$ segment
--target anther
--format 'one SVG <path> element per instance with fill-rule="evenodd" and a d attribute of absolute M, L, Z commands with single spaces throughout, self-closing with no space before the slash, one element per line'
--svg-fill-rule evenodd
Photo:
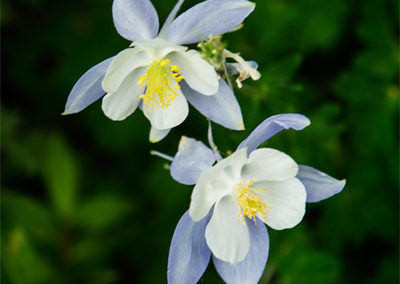
<path fill-rule="evenodd" d="M 159 59 L 148 66 L 146 74 L 140 77 L 137 82 L 137 85 L 142 85 L 141 89 L 145 89 L 145 92 L 140 97 L 143 101 L 144 104 L 149 104 L 149 111 L 154 106 L 157 108 L 164 108 L 168 107 L 178 94 L 176 90 L 181 88 L 177 83 L 181 81 L 184 77 L 176 72 L 181 69 L 175 65 L 168 65 L 171 61 L 168 59 Z"/>

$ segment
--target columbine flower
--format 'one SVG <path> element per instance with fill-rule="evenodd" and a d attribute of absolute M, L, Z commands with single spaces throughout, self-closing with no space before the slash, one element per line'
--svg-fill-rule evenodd
<path fill-rule="evenodd" d="M 131 47 L 93 67 L 80 78 L 69 95 L 64 114 L 77 113 L 107 93 L 101 105 L 105 115 L 114 120 L 123 120 L 140 106 L 151 123 L 150 141 L 155 142 L 165 137 L 171 128 L 180 124 L 188 114 L 187 99 L 197 109 L 212 120 L 228 128 L 239 130 L 244 128 L 240 107 L 232 91 L 209 63 L 195 50 L 189 50 L 181 44 L 191 44 L 203 40 L 211 35 L 220 35 L 238 26 L 254 9 L 254 4 L 244 0 L 208 0 L 193 7 L 174 19 L 184 0 L 179 0 L 159 32 L 158 14 L 149 0 L 113 0 L 113 17 L 116 28 L 120 35 L 132 42 Z"/>
<path fill-rule="evenodd" d="M 174 233 L 170 249 L 168 272 L 168 283 L 196 283 L 204 272 L 212 254 L 215 266 L 218 272 L 227 283 L 257 283 L 261 276 L 268 258 L 269 240 L 266 228 L 262 223 L 279 230 L 293 227 L 301 221 L 305 212 L 305 203 L 323 200 L 341 191 L 345 184 L 345 180 L 339 181 L 310 167 L 298 165 L 293 159 L 280 151 L 268 148 L 256 149 L 260 144 L 282 130 L 292 128 L 299 131 L 310 124 L 306 117 L 296 114 L 281 114 L 266 119 L 240 144 L 235 153 L 213 165 L 216 159 L 214 152 L 202 143 L 192 139 L 183 137 L 171 166 L 171 175 L 178 181 L 185 184 L 195 184 L 189 211 L 181 218 Z"/>

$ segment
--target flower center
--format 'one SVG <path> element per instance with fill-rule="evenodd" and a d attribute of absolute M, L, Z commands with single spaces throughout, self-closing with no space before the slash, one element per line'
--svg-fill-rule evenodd
<path fill-rule="evenodd" d="M 235 193 L 236 200 L 239 208 L 239 213 L 238 218 L 241 218 L 245 225 L 246 224 L 244 216 L 246 216 L 250 219 L 253 219 L 255 222 L 255 215 L 259 213 L 265 221 L 268 212 L 271 207 L 264 203 L 260 197 L 260 193 L 268 191 L 268 189 L 262 189 L 252 188 L 251 185 L 255 183 L 252 179 L 248 184 L 238 183 L 235 187 L 236 192 Z"/>
<path fill-rule="evenodd" d="M 180 89 L 179 83 L 184 77 L 179 74 L 180 68 L 174 65 L 169 65 L 170 59 L 160 60 L 155 61 L 148 67 L 145 75 L 141 76 L 138 80 L 137 85 L 143 85 L 142 89 L 146 88 L 144 94 L 140 96 L 144 104 L 149 104 L 149 110 L 150 112 L 152 107 L 156 107 L 158 109 L 159 107 L 164 108 L 168 107 L 178 94 L 177 89 Z"/>

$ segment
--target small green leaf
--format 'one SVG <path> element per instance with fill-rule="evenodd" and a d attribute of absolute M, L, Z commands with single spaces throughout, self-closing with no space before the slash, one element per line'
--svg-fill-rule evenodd
<path fill-rule="evenodd" d="M 301 65 L 302 60 L 302 56 L 299 54 L 293 54 L 270 65 L 268 67 L 263 74 L 263 76 L 270 87 L 271 88 L 280 88 L 284 87 L 289 81 Z"/>
<path fill-rule="evenodd" d="M 77 221 L 81 226 L 86 227 L 91 230 L 102 230 L 110 227 L 116 224 L 130 213 L 133 208 L 133 204 L 129 201 L 121 197 L 109 194 L 102 194 L 84 202 L 81 207 L 77 214 Z"/>
<path fill-rule="evenodd" d="M 73 214 L 75 208 L 77 195 L 78 183 L 78 172 L 77 163 L 74 155 L 62 137 L 55 135 L 49 138 L 47 146 L 47 152 L 44 158 L 43 167 L 42 169 L 43 177 L 51 202 L 58 214 L 62 217 L 70 218 Z"/>
<path fill-rule="evenodd" d="M 81 240 L 74 244 L 70 252 L 71 260 L 74 265 L 80 265 L 99 266 L 103 261 L 109 257 L 113 250 L 116 246 L 117 239 L 112 236 L 112 235 L 105 237 L 104 236 L 100 238 L 96 235 L 93 237 L 89 237 L 85 239 Z"/>
<path fill-rule="evenodd" d="M 297 283 L 314 284 L 324 283 L 329 284 L 340 283 L 341 275 L 341 271 L 339 261 L 334 256 L 311 249 L 312 248 L 306 249 L 299 247 L 291 253 L 282 258 L 280 263 L 278 265 L 278 270 L 282 280 L 282 283 L 286 284 Z"/>
<path fill-rule="evenodd" d="M 5 223 L 9 222 L 11 224 L 20 226 L 33 236 L 45 241 L 52 242 L 56 234 L 54 220 L 49 211 L 41 204 L 34 199 L 19 194 L 3 191 L 2 195 L 1 204 L 2 213 Z"/>
<path fill-rule="evenodd" d="M 4 248 L 2 257 L 4 270 L 12 283 L 17 284 L 27 284 L 25 283 L 35 284 L 48 283 L 51 274 L 51 270 L 47 263 L 38 255 L 31 245 L 28 237 L 22 229 L 16 228 L 9 233 L 7 237 L 6 245 Z"/>

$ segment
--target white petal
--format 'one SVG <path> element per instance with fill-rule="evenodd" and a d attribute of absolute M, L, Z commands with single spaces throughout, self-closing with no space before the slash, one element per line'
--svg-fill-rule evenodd
<path fill-rule="evenodd" d="M 159 142 L 160 141 L 167 136 L 171 129 L 167 129 L 161 130 L 156 128 L 152 126 L 150 132 L 149 137 L 149 141 L 153 143 Z"/>
<path fill-rule="evenodd" d="M 168 107 L 163 108 L 155 106 L 150 107 L 149 103 L 143 105 L 143 110 L 144 114 L 151 122 L 152 126 L 160 130 L 170 129 L 180 124 L 184 121 L 188 114 L 188 104 L 185 98 L 179 89 L 175 89 L 178 94 Z"/>
<path fill-rule="evenodd" d="M 203 59 L 201 55 L 197 51 L 193 50 L 190 50 L 186 52 L 174 52 L 170 53 L 167 57 L 171 60 L 171 64 L 173 64 L 181 68 L 180 73 L 184 76 L 185 80 L 190 87 L 196 91 L 204 95 L 214 95 L 218 90 L 219 85 L 218 80 L 218 76 L 213 66 Z"/>
<path fill-rule="evenodd" d="M 250 155 L 248 161 L 242 170 L 242 181 L 255 180 L 262 180 L 281 181 L 286 180 L 290 178 L 295 177 L 298 171 L 298 166 L 292 158 L 286 154 L 277 150 L 269 148 L 263 148 L 253 151 Z"/>
<path fill-rule="evenodd" d="M 247 226 L 249 230 L 250 238 L 250 249 L 247 255 L 243 261 L 233 264 L 219 260 L 218 258 L 213 257 L 213 262 L 218 273 L 225 282 L 231 284 L 258 284 L 266 265 L 269 251 L 269 238 L 266 226 L 257 217 L 255 222 L 251 221 L 247 222 Z"/>
<path fill-rule="evenodd" d="M 157 13 L 152 3 L 148 0 L 114 0 L 112 8 L 114 24 L 119 34 L 125 38 L 132 41 L 140 39 L 153 39 L 157 34 L 159 26 L 159 22 Z"/>
<path fill-rule="evenodd" d="M 115 57 L 108 68 L 105 76 L 102 82 L 102 87 L 106 92 L 111 93 L 115 92 L 119 87 L 129 73 L 136 69 L 136 68 L 149 65 L 150 61 L 148 54 L 141 49 L 137 48 L 129 48 L 122 51 L 117 55 Z M 136 81 L 131 83 L 136 84 Z"/>
<path fill-rule="evenodd" d="M 248 253 L 250 248 L 250 238 L 249 231 L 246 224 L 243 221 L 238 215 L 238 208 L 234 200 L 230 194 L 216 203 L 213 214 L 209 223 L 206 228 L 206 232 L 205 233 L 207 244 L 214 256 L 226 262 L 235 263 L 242 261 Z"/>
<path fill-rule="evenodd" d="M 268 225 L 274 229 L 278 230 L 291 228 L 297 225 L 302 219 L 305 213 L 306 195 L 306 191 L 303 184 L 296 178 L 294 178 L 281 182 L 275 182 L 267 181 L 257 182 L 252 185 L 253 188 L 268 189 L 267 191 L 261 193 L 263 202 L 266 203 L 269 209 L 265 220 L 259 213 L 258 217 L 264 221 Z"/>
<path fill-rule="evenodd" d="M 135 47 L 142 50 L 145 50 L 149 55 L 155 59 L 152 60 L 157 60 L 174 51 L 177 52 L 185 52 L 188 48 L 186 47 L 172 44 L 164 39 L 160 38 L 154 38 L 156 39 L 148 40 L 142 40 L 134 41 L 131 45 L 131 47 Z"/>
<path fill-rule="evenodd" d="M 208 170 L 203 171 L 194 189 L 193 190 L 189 212 L 191 217 L 194 221 L 198 221 L 205 217 L 215 202 L 227 195 L 232 193 L 234 185 L 240 182 L 240 172 L 243 165 L 247 159 L 247 150 L 241 149 L 218 163 L 213 167 Z"/>
<path fill-rule="evenodd" d="M 116 92 L 107 94 L 103 99 L 102 103 L 102 107 L 104 114 L 108 117 L 113 120 L 123 120 L 135 111 L 139 104 L 141 100 L 139 96 L 141 95 L 142 91 L 136 83 L 140 76 L 142 76 L 146 72 L 146 68 L 138 68 L 129 74 Z"/>

